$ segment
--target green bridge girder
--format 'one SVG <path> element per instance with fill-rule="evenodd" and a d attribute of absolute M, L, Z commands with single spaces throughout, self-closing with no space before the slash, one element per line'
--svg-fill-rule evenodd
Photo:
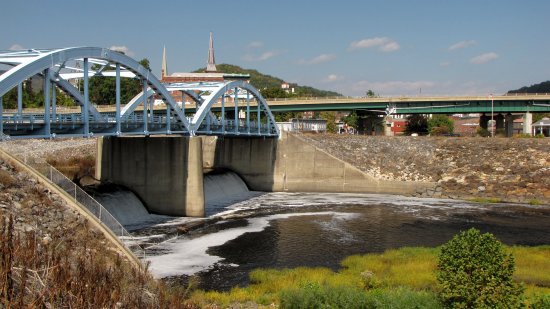
<path fill-rule="evenodd" d="M 331 100 L 321 99 L 308 102 L 274 101 L 268 101 L 272 112 L 301 111 L 324 111 L 357 110 L 370 111 L 384 113 L 387 108 L 395 107 L 392 114 L 441 114 L 492 113 L 523 113 L 527 112 L 540 113 L 546 113 L 550 112 L 550 96 L 503 96 L 495 97 L 492 102 L 489 98 L 462 98 L 450 99 L 426 98 L 424 101 L 422 98 L 382 99 L 378 98 L 372 99 L 362 98 L 364 99 L 351 100 L 335 99 Z"/>

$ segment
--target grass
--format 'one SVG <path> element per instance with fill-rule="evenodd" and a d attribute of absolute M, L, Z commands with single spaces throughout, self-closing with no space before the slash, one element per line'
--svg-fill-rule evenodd
<path fill-rule="evenodd" d="M 222 307 L 251 302 L 266 306 L 274 304 L 289 308 L 296 304 L 316 304 L 309 307 L 326 307 L 341 308 L 339 300 L 346 299 L 355 307 L 362 308 L 440 308 L 437 298 L 437 282 L 434 274 L 439 248 L 402 248 L 378 254 L 356 255 L 348 257 L 341 262 L 343 267 L 338 273 L 326 268 L 266 269 L 257 269 L 250 274 L 251 284 L 246 287 L 237 287 L 228 292 L 196 291 L 191 295 L 191 300 L 204 305 L 216 304 Z M 550 246 L 528 247 L 515 247 L 508 247 L 515 257 L 516 265 L 515 279 L 526 284 L 526 300 L 528 304 L 547 301 L 550 294 Z"/>
<path fill-rule="evenodd" d="M 502 201 L 502 199 L 493 197 L 477 197 L 469 199 L 469 201 L 477 203 L 486 203 L 484 204 L 491 203 L 501 203 Z"/>

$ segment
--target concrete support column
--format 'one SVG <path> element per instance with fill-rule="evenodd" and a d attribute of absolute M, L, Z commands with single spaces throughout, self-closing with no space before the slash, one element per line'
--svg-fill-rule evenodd
<path fill-rule="evenodd" d="M 504 122 L 504 115 L 503 115 L 499 113 L 496 117 L 495 119 L 496 121 L 495 135 L 498 134 L 503 134 L 504 132 L 505 127 Z"/>
<path fill-rule="evenodd" d="M 513 135 L 513 131 L 514 117 L 512 114 L 508 113 L 505 118 L 505 131 L 506 137 L 512 137 Z"/>
<path fill-rule="evenodd" d="M 479 119 L 479 126 L 483 129 L 488 130 L 488 125 L 489 117 L 487 115 L 483 114 L 482 114 Z"/>
<path fill-rule="evenodd" d="M 532 115 L 530 112 L 526 112 L 524 115 L 523 120 L 523 133 L 526 134 L 530 134 L 530 136 L 533 132 L 532 131 Z"/>
<path fill-rule="evenodd" d="M 187 174 L 186 187 L 187 191 L 185 203 L 185 212 L 186 216 L 195 217 L 205 217 L 205 203 L 203 177 L 203 167 L 202 138 L 195 136 L 189 138 L 187 161 Z"/>

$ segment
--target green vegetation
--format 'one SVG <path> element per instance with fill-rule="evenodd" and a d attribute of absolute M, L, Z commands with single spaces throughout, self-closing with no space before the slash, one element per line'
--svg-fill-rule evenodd
<path fill-rule="evenodd" d="M 337 129 L 336 120 L 336 112 L 330 111 L 324 111 L 320 113 L 318 118 L 326 120 L 327 122 L 326 126 L 327 132 L 332 133 L 336 133 Z"/>
<path fill-rule="evenodd" d="M 359 125 L 359 117 L 355 111 L 354 111 L 347 115 L 347 116 L 342 118 L 342 121 L 348 125 L 350 127 L 352 127 L 357 130 Z"/>
<path fill-rule="evenodd" d="M 521 93 L 550 93 L 550 81 L 546 81 L 536 84 L 534 84 L 530 86 L 525 86 L 515 90 L 512 90 L 508 91 L 508 94 Z"/>
<path fill-rule="evenodd" d="M 500 203 L 503 201 L 499 198 L 491 197 L 476 197 L 474 198 L 468 199 L 469 201 L 477 203 L 486 203 L 484 204 L 491 203 Z"/>
<path fill-rule="evenodd" d="M 506 253 L 503 244 L 490 233 L 481 234 L 478 230 L 472 228 L 453 237 L 453 239 L 441 247 L 436 275 L 440 287 L 439 295 L 444 305 L 453 308 L 519 308 L 522 303 L 523 286 L 513 281 L 515 266 L 513 255 Z"/>
<path fill-rule="evenodd" d="M 232 304 L 252 302 L 262 305 L 279 304 L 283 307 L 318 308 L 340 308 L 344 298 L 350 302 L 346 308 L 442 308 L 437 296 L 438 288 L 436 276 L 437 260 L 440 248 L 402 248 L 395 250 L 389 250 L 381 254 L 354 255 L 347 258 L 342 262 L 343 269 L 337 272 L 324 268 L 268 269 L 254 270 L 250 275 L 252 283 L 246 287 L 237 287 L 228 292 L 196 291 L 191 296 L 192 301 L 206 305 L 216 304 L 224 308 Z M 547 304 L 550 297 L 550 246 L 538 247 L 509 247 L 505 250 L 514 255 L 517 269 L 513 279 L 525 283 L 527 304 Z"/>
<path fill-rule="evenodd" d="M 107 105 L 116 103 L 116 90 L 115 77 L 107 77 L 97 76 L 95 77 L 90 77 L 89 82 L 89 93 L 90 101 L 98 105 Z M 121 92 L 121 102 L 128 102 L 135 96 L 142 91 L 142 85 L 139 79 L 132 78 L 121 78 L 120 84 Z M 139 63 L 146 68 L 150 70 L 149 61 L 148 59 L 142 59 Z M 91 69 L 99 69 L 99 65 L 94 65 Z M 83 88 L 83 79 L 80 82 L 80 87 Z"/>
<path fill-rule="evenodd" d="M 411 135 L 412 133 L 416 133 L 420 135 L 426 135 L 429 133 L 428 126 L 428 120 L 424 115 L 418 114 L 412 114 L 414 115 L 409 115 L 407 118 L 407 123 L 405 129 L 405 134 L 407 135 Z"/>
<path fill-rule="evenodd" d="M 428 130 L 430 134 L 435 136 L 447 134 L 450 134 L 454 132 L 454 121 L 446 115 L 440 114 L 434 114 L 428 121 Z"/>
<path fill-rule="evenodd" d="M 338 96 L 342 96 L 339 93 L 331 91 L 320 90 L 309 86 L 301 86 L 295 83 L 289 83 L 290 88 L 294 88 L 294 93 L 288 93 L 281 89 L 281 86 L 285 81 L 277 77 L 263 74 L 253 69 L 245 69 L 235 65 L 227 64 L 218 64 L 216 67 L 218 72 L 238 74 L 250 74 L 250 83 L 255 87 L 261 91 L 262 95 L 266 98 L 280 98 L 303 97 L 315 97 Z M 204 72 L 206 68 L 201 68 L 193 72 Z"/>
<path fill-rule="evenodd" d="M 29 83 L 24 83 L 23 88 L 23 98 L 22 102 L 23 104 L 23 108 L 36 108 L 44 106 L 44 96 L 42 91 L 34 92 L 31 87 Z M 3 98 L 4 109 L 16 109 L 18 103 L 17 90 L 17 86 L 6 93 Z M 74 101 L 70 97 L 66 95 L 59 89 L 55 88 L 56 98 L 56 106 L 71 106 L 75 105 Z M 51 97 L 51 91 L 50 96 Z"/>

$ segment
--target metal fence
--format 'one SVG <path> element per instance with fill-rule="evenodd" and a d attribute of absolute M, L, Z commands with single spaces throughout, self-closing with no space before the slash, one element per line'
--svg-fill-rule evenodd
<path fill-rule="evenodd" d="M 25 157 L 25 163 L 29 165 L 47 177 L 51 182 L 59 187 L 66 192 L 73 198 L 75 202 L 83 206 L 103 224 L 108 228 L 122 241 L 125 246 L 141 258 L 145 258 L 145 251 L 137 243 L 132 235 L 119 223 L 117 219 L 113 216 L 98 202 L 81 188 L 59 171 L 52 166 L 45 162 L 39 162 L 32 160 L 27 160 Z"/>

